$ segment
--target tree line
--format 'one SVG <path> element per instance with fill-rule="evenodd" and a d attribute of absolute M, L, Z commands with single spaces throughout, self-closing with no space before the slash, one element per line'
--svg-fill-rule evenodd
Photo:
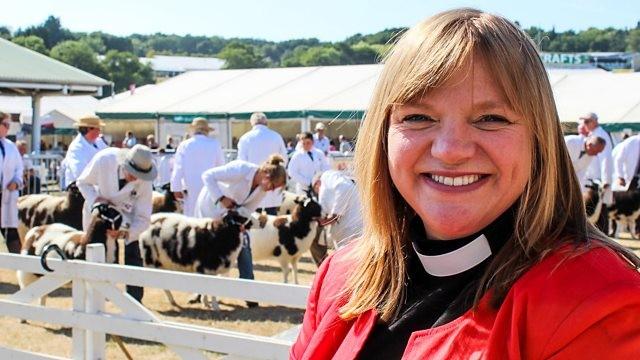
<path fill-rule="evenodd" d="M 153 72 L 149 66 L 141 63 L 138 57 L 150 57 L 156 54 L 218 57 L 225 60 L 225 68 L 234 69 L 243 68 L 286 67 L 303 66 L 363 64 L 376 63 L 382 58 L 393 42 L 407 28 L 394 28 L 367 35 L 356 34 L 340 42 L 322 42 L 315 38 L 290 40 L 278 42 L 249 38 L 237 38 L 227 39 L 216 36 L 171 35 L 159 33 L 147 35 L 137 34 L 126 36 L 117 36 L 102 32 L 74 32 L 63 27 L 59 18 L 50 15 L 43 23 L 12 32 L 5 26 L 0 26 L 0 36 L 10 40 L 20 45 L 49 56 L 114 82 L 116 91 L 122 91 L 132 84 L 142 85 L 154 82 Z M 603 29 L 591 28 L 577 32 L 572 30 L 560 32 L 533 27 L 524 29 L 538 44 L 542 51 L 561 52 L 594 52 L 598 51 L 613 52 L 640 52 L 640 20 L 634 29 L 607 28 Z"/>

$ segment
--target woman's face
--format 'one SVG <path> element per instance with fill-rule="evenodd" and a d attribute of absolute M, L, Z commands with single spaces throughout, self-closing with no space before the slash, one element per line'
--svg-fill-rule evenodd
<path fill-rule="evenodd" d="M 271 191 L 283 186 L 283 184 L 277 183 L 277 184 L 273 182 L 268 174 L 264 173 L 262 173 L 262 177 L 260 180 L 260 186 L 263 191 Z"/>
<path fill-rule="evenodd" d="M 443 86 L 430 92 L 415 103 L 396 106 L 392 111 L 388 137 L 388 151 L 389 169 L 393 182 L 402 196 L 420 217 L 430 238 L 437 239 L 452 239 L 472 234 L 487 226 L 513 204 L 521 194 L 530 176 L 531 156 L 531 137 L 524 118 L 509 108 L 501 88 L 492 80 L 482 59 L 476 58 L 472 69 L 461 71 Z"/>

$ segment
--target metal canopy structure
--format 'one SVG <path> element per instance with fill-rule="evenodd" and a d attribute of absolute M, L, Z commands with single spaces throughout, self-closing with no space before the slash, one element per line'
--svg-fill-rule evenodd
<path fill-rule="evenodd" d="M 81 70 L 58 61 L 44 55 L 17 45 L 7 40 L 0 38 L 0 95 L 31 96 L 32 102 L 32 151 L 37 154 L 40 152 L 40 138 L 41 132 L 39 115 L 40 111 L 40 101 L 43 96 L 56 94 L 73 95 L 85 95 L 90 94 L 101 95 L 103 86 L 109 86 L 110 82 Z"/>

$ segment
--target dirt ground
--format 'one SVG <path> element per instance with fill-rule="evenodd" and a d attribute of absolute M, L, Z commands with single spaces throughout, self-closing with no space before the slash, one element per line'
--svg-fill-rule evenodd
<path fill-rule="evenodd" d="M 277 306 L 262 305 L 258 308 L 247 308 L 243 300 L 219 298 L 221 312 L 213 312 L 205 308 L 200 304 L 188 304 L 189 293 L 173 292 L 176 301 L 182 308 L 178 309 L 171 306 L 161 290 L 146 288 L 143 304 L 161 318 L 171 321 L 267 336 L 275 335 L 301 323 L 304 311 Z M 31 351 L 57 356 L 70 357 L 71 351 L 71 329 L 46 323 L 33 323 L 21 324 L 17 318 L 0 317 L 0 346 Z M 180 359 L 177 355 L 161 344 L 124 338 L 125 346 L 134 359 L 150 359 L 159 360 Z M 282 273 L 277 262 L 263 261 L 256 264 L 254 268 L 256 279 L 265 281 L 282 282 Z M 0 297 L 5 297 L 17 291 L 18 287 L 15 272 L 0 268 Z M 63 288 L 55 291 L 47 300 L 47 307 L 70 309 L 72 305 L 70 288 Z M 299 266 L 299 284 L 310 285 L 316 269 L 310 258 L 303 258 Z M 114 340 L 107 335 L 107 359 L 126 359 Z M 221 358 L 220 354 L 209 353 L 209 357 L 213 359 Z M 229 277 L 238 277 L 237 270 L 232 270 Z M 107 304 L 107 311 L 115 309 L 111 304 Z"/>

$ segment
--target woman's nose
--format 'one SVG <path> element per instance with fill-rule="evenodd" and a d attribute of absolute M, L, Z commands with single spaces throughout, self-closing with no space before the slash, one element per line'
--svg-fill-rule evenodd
<path fill-rule="evenodd" d="M 431 155 L 435 158 L 446 164 L 456 165 L 464 162 L 470 159 L 474 156 L 476 149 L 476 143 L 472 140 L 469 131 L 467 122 L 454 120 L 449 122 L 444 121 L 440 131 L 436 135 L 431 147 Z"/>

